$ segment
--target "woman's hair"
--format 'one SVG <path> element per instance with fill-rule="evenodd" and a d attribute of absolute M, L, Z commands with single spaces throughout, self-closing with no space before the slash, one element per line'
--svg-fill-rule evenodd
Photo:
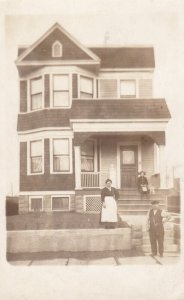
<path fill-rule="evenodd" d="M 111 182 L 112 184 L 112 180 L 110 179 L 106 179 L 105 183 Z"/>

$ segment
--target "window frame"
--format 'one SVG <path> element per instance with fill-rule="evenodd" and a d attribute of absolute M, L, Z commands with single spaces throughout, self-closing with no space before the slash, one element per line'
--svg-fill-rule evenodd
<path fill-rule="evenodd" d="M 72 147 L 72 138 L 67 136 L 62 137 L 58 136 L 56 136 L 49 139 L 50 141 L 50 174 L 72 174 L 73 172 L 73 159 L 72 154 L 73 156 Z M 68 140 L 69 150 L 69 155 L 68 153 L 69 159 L 69 170 L 67 171 L 54 171 L 54 159 L 53 142 L 55 140 Z"/>
<path fill-rule="evenodd" d="M 80 74 L 78 78 L 78 96 L 79 94 L 78 98 L 82 100 L 89 99 L 89 100 L 94 99 L 94 96 L 96 91 L 95 82 L 95 78 L 91 76 L 84 74 Z M 92 82 L 92 94 L 86 93 L 93 96 L 92 97 L 88 97 L 90 98 L 86 97 L 82 98 L 81 95 L 81 78 L 85 78 L 91 80 Z"/>
<path fill-rule="evenodd" d="M 45 161 L 44 156 L 44 139 L 37 138 L 39 139 L 35 139 L 27 141 L 27 175 L 40 175 L 44 174 L 44 164 L 45 166 L 44 161 Z M 42 154 L 42 171 L 40 172 L 31 172 L 31 143 L 34 142 L 38 142 L 36 141 L 41 141 L 42 145 L 41 144 Z"/>
<path fill-rule="evenodd" d="M 44 92 L 45 94 L 44 83 L 44 75 L 42 74 L 38 74 L 40 75 L 36 75 L 28 79 L 28 83 L 27 87 L 28 85 L 27 91 L 28 107 L 28 112 L 33 112 L 38 111 L 44 109 L 44 99 L 45 95 Z M 31 85 L 31 81 L 35 79 L 39 79 L 37 78 L 41 78 L 41 86 L 42 84 L 41 93 L 41 108 L 33 109 L 32 108 L 32 102 Z"/>
<path fill-rule="evenodd" d="M 31 209 L 31 200 L 33 199 L 40 198 L 42 201 L 42 208 L 39 210 L 43 212 L 43 196 L 37 195 L 38 196 L 35 195 L 33 196 L 29 196 L 29 211 L 34 212 L 34 209 Z"/>
<path fill-rule="evenodd" d="M 67 109 L 71 108 L 72 100 L 72 75 L 71 73 L 63 72 L 53 72 L 55 73 L 50 73 L 50 100 L 51 98 L 50 104 L 50 108 L 57 109 Z M 68 101 L 68 105 L 66 106 L 55 106 L 54 103 L 54 76 L 58 76 L 60 75 L 66 75 L 68 76 L 69 84 L 68 91 L 67 89 L 69 96 Z M 66 91 L 64 90 L 59 90 L 62 91 Z"/>
<path fill-rule="evenodd" d="M 59 211 L 57 212 L 62 211 L 64 212 L 65 211 L 70 211 L 71 209 L 71 199 L 70 195 L 66 194 L 67 195 L 51 195 L 51 211 L 57 211 L 55 212 Z M 53 209 L 53 198 L 68 198 L 69 202 L 68 209 Z"/>
<path fill-rule="evenodd" d="M 56 40 L 52 45 L 52 57 L 57 58 L 64 56 L 63 55 L 63 46 L 60 41 Z M 59 55 L 55 55 L 55 48 L 54 50 L 55 46 L 57 46 L 58 44 L 60 48 L 59 51 L 60 54 Z"/>

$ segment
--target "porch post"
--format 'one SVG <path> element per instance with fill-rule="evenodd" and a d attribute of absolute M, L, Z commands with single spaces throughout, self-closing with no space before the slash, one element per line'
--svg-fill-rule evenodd
<path fill-rule="evenodd" d="M 162 189 L 166 188 L 166 171 L 165 156 L 165 145 L 159 145 L 159 163 L 160 179 L 160 188 L 162 188 Z"/>
<path fill-rule="evenodd" d="M 80 146 L 74 146 L 75 163 L 75 188 L 77 189 L 81 189 L 81 161 Z"/>

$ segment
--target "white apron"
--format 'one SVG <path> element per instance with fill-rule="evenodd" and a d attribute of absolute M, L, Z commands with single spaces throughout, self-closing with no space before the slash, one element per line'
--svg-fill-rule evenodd
<path fill-rule="evenodd" d="M 105 209 L 102 205 L 101 220 L 101 222 L 115 222 L 119 221 L 117 219 L 117 205 L 115 200 L 114 197 L 110 196 L 105 196 L 104 202 L 106 206 Z"/>

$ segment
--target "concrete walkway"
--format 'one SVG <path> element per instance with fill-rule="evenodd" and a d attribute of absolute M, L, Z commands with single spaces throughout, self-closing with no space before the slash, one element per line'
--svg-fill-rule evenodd
<path fill-rule="evenodd" d="M 70 258 L 56 258 L 44 259 L 26 260 L 17 260 L 9 261 L 10 264 L 16 266 L 37 266 L 42 265 L 49 266 L 47 265 L 64 266 L 107 266 L 136 265 L 165 265 L 176 264 L 180 262 L 180 257 L 175 255 L 169 254 L 164 254 L 166 255 L 162 258 L 158 257 L 160 256 L 153 257 L 149 255 L 144 256 L 122 257 L 115 256 L 100 258 L 91 259 L 85 258 L 84 259 L 78 258 L 68 257 Z"/>

